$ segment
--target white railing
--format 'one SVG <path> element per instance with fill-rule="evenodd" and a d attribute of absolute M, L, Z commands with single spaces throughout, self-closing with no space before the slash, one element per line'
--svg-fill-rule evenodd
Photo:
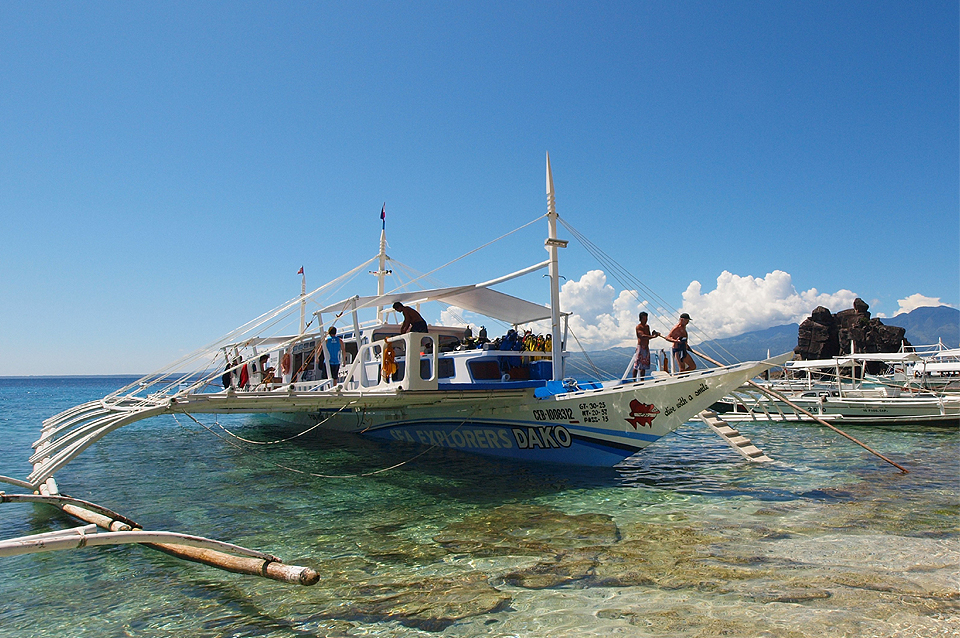
<path fill-rule="evenodd" d="M 438 363 L 439 343 L 436 335 L 412 332 L 378 341 L 362 345 L 339 386 L 348 391 L 354 391 L 372 388 L 382 388 L 395 387 L 404 391 L 417 390 L 436 390 L 438 386 Z M 383 353 L 388 344 L 398 352 L 401 345 L 403 354 L 398 354 L 395 359 L 398 368 L 397 373 L 386 379 L 382 373 Z M 408 365 L 412 362 L 420 362 L 415 366 Z"/>

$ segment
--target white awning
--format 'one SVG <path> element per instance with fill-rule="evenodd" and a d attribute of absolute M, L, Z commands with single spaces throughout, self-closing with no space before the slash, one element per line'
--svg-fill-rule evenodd
<path fill-rule="evenodd" d="M 916 370 L 922 372 L 960 372 L 960 362 L 941 362 L 931 363 L 923 362 L 917 366 Z"/>
<path fill-rule="evenodd" d="M 327 306 L 317 312 L 327 314 L 332 313 L 337 314 L 349 312 L 354 308 L 368 308 L 380 305 L 387 307 L 398 301 L 406 305 L 412 305 L 435 301 L 458 307 L 512 324 L 522 324 L 551 318 L 551 311 L 549 307 L 531 302 L 478 285 L 462 286 L 388 294 L 381 296 L 367 296 L 350 298 Z"/>
<path fill-rule="evenodd" d="M 937 359 L 951 357 L 960 357 L 960 349 L 947 349 L 934 352 L 927 352 L 923 353 L 926 359 Z"/>

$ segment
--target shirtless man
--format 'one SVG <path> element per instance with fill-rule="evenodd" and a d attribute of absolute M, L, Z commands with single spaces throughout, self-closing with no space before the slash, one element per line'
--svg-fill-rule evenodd
<path fill-rule="evenodd" d="M 696 365 L 691 354 L 688 351 L 688 336 L 686 328 L 691 319 L 688 313 L 682 313 L 678 323 L 671 331 L 668 335 L 663 336 L 663 338 L 673 343 L 672 354 L 680 373 L 696 369 Z"/>
<path fill-rule="evenodd" d="M 408 332 L 416 332 L 427 333 L 428 329 L 427 325 L 423 318 L 415 309 L 405 306 L 399 301 L 393 304 L 394 310 L 403 314 L 404 320 L 401 326 L 400 333 L 404 334 Z"/>
<path fill-rule="evenodd" d="M 637 346 L 636 355 L 633 371 L 633 378 L 636 382 L 639 372 L 639 380 L 643 382 L 646 372 L 650 367 L 650 360 L 649 343 L 650 339 L 661 335 L 656 330 L 651 333 L 649 325 L 647 323 L 648 313 L 644 312 L 639 312 L 639 322 L 636 327 Z"/>

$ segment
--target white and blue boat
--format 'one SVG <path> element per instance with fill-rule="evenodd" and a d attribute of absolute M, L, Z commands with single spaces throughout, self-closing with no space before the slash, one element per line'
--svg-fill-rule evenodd
<path fill-rule="evenodd" d="M 391 260 L 386 253 L 385 229 L 381 233 L 379 254 L 309 294 L 304 284 L 300 296 L 235 330 L 217 342 L 99 400 L 80 405 L 46 420 L 31 459 L 34 468 L 27 481 L 38 486 L 100 438 L 127 424 L 158 415 L 267 414 L 304 425 L 304 431 L 330 429 L 400 442 L 442 447 L 523 461 L 611 467 L 654 443 L 748 380 L 787 357 L 630 381 L 579 383 L 565 376 L 566 315 L 560 309 L 558 252 L 567 242 L 558 238 L 552 176 L 547 156 L 547 259 L 524 269 L 478 283 L 424 290 L 384 290 Z M 521 334 L 525 327 L 543 325 L 544 339 L 526 339 L 523 349 L 496 349 L 493 343 L 474 338 L 467 326 L 429 326 L 427 332 L 400 333 L 400 325 L 389 309 L 397 301 L 411 308 L 430 303 L 446 304 L 501 321 Z M 500 283 L 543 269 L 550 275 L 550 305 L 537 304 L 493 289 Z M 376 294 L 349 296 L 311 311 L 308 322 L 308 306 L 375 263 L 378 285 Z M 334 376 L 325 339 L 329 325 L 337 325 L 345 350 L 343 364 Z"/>

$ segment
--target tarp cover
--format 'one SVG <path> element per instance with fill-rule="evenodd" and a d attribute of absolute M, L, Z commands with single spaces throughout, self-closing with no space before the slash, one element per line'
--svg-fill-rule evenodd
<path fill-rule="evenodd" d="M 318 312 L 337 314 L 352 311 L 355 302 L 357 308 L 366 308 L 381 305 L 387 307 L 398 301 L 406 305 L 435 301 L 447 304 L 512 324 L 520 324 L 551 318 L 551 311 L 549 307 L 531 302 L 481 286 L 468 285 L 464 286 L 388 294 L 381 296 L 366 296 L 347 299 L 324 307 Z"/>

